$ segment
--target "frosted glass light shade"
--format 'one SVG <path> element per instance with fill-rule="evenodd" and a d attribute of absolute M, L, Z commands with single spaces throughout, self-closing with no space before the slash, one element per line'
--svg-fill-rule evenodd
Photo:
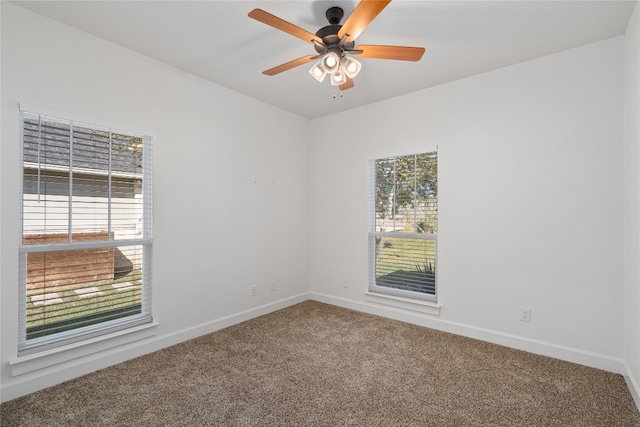
<path fill-rule="evenodd" d="M 346 83 L 347 79 L 342 67 L 340 67 L 334 71 L 331 75 L 331 84 L 335 86 L 341 85 L 345 83 Z"/>
<path fill-rule="evenodd" d="M 323 57 L 321 61 L 323 67 L 326 72 L 331 74 L 339 68 L 340 64 L 340 59 L 338 55 L 334 52 L 329 52 Z"/>
<path fill-rule="evenodd" d="M 341 58 L 341 68 L 348 77 L 353 78 L 360 72 L 361 67 L 361 63 L 355 59 L 346 55 Z"/>
<path fill-rule="evenodd" d="M 322 61 L 318 61 L 309 71 L 309 72 L 314 78 L 320 82 L 322 82 L 324 79 L 327 73 L 322 66 Z"/>

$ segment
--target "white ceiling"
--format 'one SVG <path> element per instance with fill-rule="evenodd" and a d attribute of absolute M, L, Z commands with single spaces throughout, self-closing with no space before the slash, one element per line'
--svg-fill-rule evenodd
<path fill-rule="evenodd" d="M 345 11 L 344 21 L 357 4 L 356 0 L 310 1 L 16 1 L 23 7 L 280 108 L 307 118 L 315 118 L 342 111 L 596 41 L 623 34 L 636 1 L 516 1 L 429 1 L 393 0 L 358 38 L 356 44 L 423 46 L 427 50 L 420 62 L 362 59 L 363 71 L 354 79 L 355 87 L 344 92 L 343 98 L 328 82 L 318 83 L 308 73 L 310 63 L 271 77 L 263 75 L 261 71 L 302 56 L 315 53 L 313 45 L 247 17 L 252 8 L 260 8 L 313 33 L 328 23 L 324 15 L 327 8 L 340 5 Z"/>

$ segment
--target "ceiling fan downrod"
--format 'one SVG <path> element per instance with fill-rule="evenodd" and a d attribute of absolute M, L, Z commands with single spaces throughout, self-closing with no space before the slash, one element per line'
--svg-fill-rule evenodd
<path fill-rule="evenodd" d="M 327 10 L 325 15 L 327 19 L 331 25 L 338 25 L 344 16 L 344 12 L 342 8 L 335 6 L 337 7 L 332 7 L 328 9 Z"/>

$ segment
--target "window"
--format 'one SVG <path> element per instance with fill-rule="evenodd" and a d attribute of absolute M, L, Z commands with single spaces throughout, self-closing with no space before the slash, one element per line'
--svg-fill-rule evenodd
<path fill-rule="evenodd" d="M 436 301 L 437 283 L 437 232 L 438 228 L 437 179 L 437 151 L 419 154 L 378 159 L 370 161 L 369 245 L 370 263 L 369 291 L 407 297 Z"/>
<path fill-rule="evenodd" d="M 151 322 L 152 200 L 152 154 L 150 137 L 110 129 L 22 111 L 22 240 L 19 248 L 20 258 L 19 355 L 29 354 L 146 323 Z"/>

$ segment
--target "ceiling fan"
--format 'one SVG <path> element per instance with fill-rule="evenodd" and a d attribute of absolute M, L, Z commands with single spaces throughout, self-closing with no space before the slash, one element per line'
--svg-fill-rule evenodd
<path fill-rule="evenodd" d="M 391 0 L 361 0 L 352 13 L 341 26 L 340 22 L 344 16 L 343 8 L 337 7 L 331 7 L 325 13 L 330 25 L 321 28 L 314 34 L 278 17 L 260 9 L 254 9 L 247 15 L 258 21 L 290 34 L 314 45 L 317 54 L 304 56 L 263 71 L 263 74 L 272 76 L 307 63 L 318 60 L 308 72 L 321 83 L 327 75 L 331 75 L 331 85 L 339 86 L 341 90 L 349 89 L 354 86 L 353 79 L 361 69 L 361 64 L 353 57 L 416 61 L 420 60 L 425 50 L 423 47 L 394 46 L 382 45 L 363 45 L 355 46 L 355 40 L 384 8 L 389 4 Z"/>

